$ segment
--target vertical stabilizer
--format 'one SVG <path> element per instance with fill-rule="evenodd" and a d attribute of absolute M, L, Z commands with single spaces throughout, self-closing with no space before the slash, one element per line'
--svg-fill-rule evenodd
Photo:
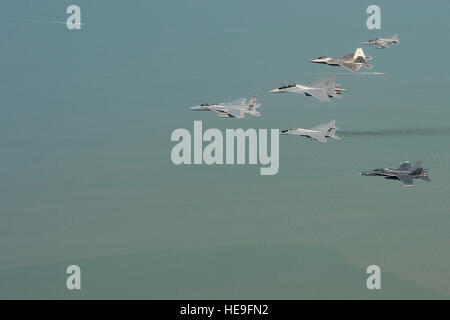
<path fill-rule="evenodd" d="M 335 124 L 335 120 L 331 120 L 327 125 L 323 127 L 324 133 L 325 136 L 328 137 L 332 138 L 336 140 L 340 140 L 341 138 L 336 135 L 336 132 L 338 128 L 336 128 Z"/>
<path fill-rule="evenodd" d="M 357 48 L 355 51 L 353 58 L 355 60 L 359 60 L 361 58 L 365 61 L 367 60 L 363 50 L 362 48 Z"/>

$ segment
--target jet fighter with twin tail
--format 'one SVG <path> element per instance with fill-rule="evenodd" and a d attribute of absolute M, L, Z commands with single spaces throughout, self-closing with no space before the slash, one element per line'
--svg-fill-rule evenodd
<path fill-rule="evenodd" d="M 415 162 L 411 168 L 410 161 L 405 161 L 407 162 L 402 162 L 400 166 L 396 169 L 382 168 L 361 172 L 361 175 L 368 176 L 382 176 L 387 179 L 394 180 L 400 180 L 403 184 L 403 186 L 413 186 L 413 179 L 421 179 L 426 181 L 430 181 L 429 176 L 428 170 L 423 169 L 421 166 L 421 161 Z"/>
<path fill-rule="evenodd" d="M 377 48 L 381 49 L 390 47 L 389 46 L 389 44 L 394 44 L 399 43 L 399 39 L 397 34 L 395 34 L 390 38 L 377 38 L 370 40 L 366 42 L 362 42 L 362 44 L 367 45 L 377 45 L 376 49 Z"/>
<path fill-rule="evenodd" d="M 322 78 L 315 82 L 309 85 L 295 84 L 291 84 L 279 87 L 270 91 L 272 93 L 287 93 L 291 92 L 295 93 L 304 94 L 307 96 L 312 96 L 322 101 L 329 101 L 331 97 L 340 98 L 341 93 L 346 90 L 339 85 L 335 83 L 334 75 L 332 74 L 326 78 Z"/>
<path fill-rule="evenodd" d="M 256 109 L 262 105 L 256 101 L 256 96 L 254 96 L 248 101 L 244 98 L 238 99 L 230 102 L 224 103 L 216 103 L 214 104 L 204 103 L 199 106 L 190 107 L 189 110 L 200 111 L 212 111 L 217 113 L 219 117 L 228 118 L 244 118 L 246 113 L 258 117 L 261 115 Z"/>
<path fill-rule="evenodd" d="M 333 120 L 327 124 L 320 124 L 314 127 L 309 129 L 297 128 L 280 131 L 282 135 L 296 135 L 305 137 L 314 140 L 324 143 L 327 142 L 327 137 L 335 139 L 340 141 L 340 137 L 336 136 L 336 132 L 338 128 L 335 127 L 335 120 Z"/>
<path fill-rule="evenodd" d="M 351 53 L 341 57 L 335 58 L 330 57 L 322 56 L 316 59 L 309 60 L 310 62 L 317 63 L 326 64 L 334 66 L 341 66 L 353 72 L 357 71 L 362 67 L 370 69 L 374 67 L 366 62 L 373 58 L 369 56 L 365 56 L 364 52 L 362 48 L 357 48 L 354 53 Z"/>

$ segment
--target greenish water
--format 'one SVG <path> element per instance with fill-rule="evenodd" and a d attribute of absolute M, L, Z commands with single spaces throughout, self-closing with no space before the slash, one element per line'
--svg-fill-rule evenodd
<path fill-rule="evenodd" d="M 367 1 L 206 1 L 5 1 L 0 2 L 1 89 L 0 100 L 0 298 L 289 298 L 387 298 L 450 298 L 450 233 L 450 164 L 448 83 L 450 76 L 446 55 L 449 50 L 448 27 L 449 1 L 378 1 L 382 11 L 382 30 L 374 31 L 365 28 Z M 203 128 L 276 128 L 309 127 L 334 119 L 343 132 L 342 140 L 321 144 L 295 137 L 280 137 L 280 172 L 274 176 L 260 176 L 258 166 L 174 166 L 170 159 L 170 135 L 175 128 L 193 129 L 193 120 L 203 120 Z M 338 56 L 353 52 L 361 40 L 398 33 L 401 43 L 383 51 L 364 46 L 365 54 L 373 56 L 374 71 L 388 73 L 384 75 L 352 74 L 343 69 L 306 62 L 321 55 Z M 267 92 L 285 82 L 309 83 L 334 71 L 338 83 L 347 89 L 342 99 L 324 103 L 299 95 L 272 95 Z M 204 102 L 227 101 L 256 94 L 262 105 L 260 118 L 220 119 L 213 114 L 186 111 L 186 107 Z M 359 172 L 380 167 L 395 167 L 404 160 L 420 160 L 431 172 L 432 183 L 417 181 L 413 188 L 401 188 L 399 182 L 360 176 Z M 80 31 L 68 31 L 64 24 L 46 23 L 40 21 L 65 21 L 67 5 L 80 4 L 84 26 Z M 82 291 L 75 292 L 65 289 L 65 268 L 72 263 L 82 268 Z M 382 289 L 376 292 L 365 289 L 367 265 L 378 264 L 382 271 Z"/>

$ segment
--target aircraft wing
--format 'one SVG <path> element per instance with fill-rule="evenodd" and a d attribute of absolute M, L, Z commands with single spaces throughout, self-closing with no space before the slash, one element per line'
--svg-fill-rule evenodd
<path fill-rule="evenodd" d="M 341 66 L 353 72 L 359 71 L 358 70 L 362 67 L 360 66 L 362 65 L 353 63 L 349 63 L 343 62 L 345 63 L 341 63 L 340 66 Z"/>
<path fill-rule="evenodd" d="M 410 170 L 411 166 L 410 167 L 410 162 L 408 161 L 404 162 L 402 162 L 400 166 L 396 169 L 399 171 L 405 171 Z"/>
<path fill-rule="evenodd" d="M 329 92 L 325 89 L 309 89 L 304 92 L 320 100 L 321 101 L 329 101 L 330 99 L 328 93 Z"/>
<path fill-rule="evenodd" d="M 388 41 L 380 41 L 377 43 L 378 47 L 379 48 L 388 48 Z"/>
<path fill-rule="evenodd" d="M 243 98 L 239 98 L 241 99 L 234 100 L 230 102 L 226 103 L 225 103 L 222 105 L 229 106 L 245 106 L 247 101 L 247 99 Z"/>
<path fill-rule="evenodd" d="M 320 124 L 315 126 L 311 128 L 310 129 L 310 130 L 319 131 L 323 128 L 327 126 L 327 124 L 323 123 L 324 124 Z"/>
<path fill-rule="evenodd" d="M 343 59 L 353 59 L 354 55 L 354 53 L 350 53 L 348 54 L 339 58 Z"/>
<path fill-rule="evenodd" d="M 227 114 L 232 117 L 237 118 L 245 118 L 243 110 L 235 109 L 224 109 L 226 108 L 220 110 L 220 111 Z"/>
<path fill-rule="evenodd" d="M 319 133 L 309 133 L 309 136 L 313 139 L 326 144 L 327 140 L 323 134 L 318 132 Z"/>
<path fill-rule="evenodd" d="M 326 88 L 332 85 L 334 85 L 334 75 L 330 75 L 330 76 L 326 78 L 322 78 L 315 82 L 310 85 L 310 87 L 318 88 Z"/>
<path fill-rule="evenodd" d="M 403 186 L 412 186 L 413 184 L 413 177 L 409 175 L 405 174 L 406 175 L 401 174 L 403 175 L 398 175 L 399 180 L 403 183 Z"/>

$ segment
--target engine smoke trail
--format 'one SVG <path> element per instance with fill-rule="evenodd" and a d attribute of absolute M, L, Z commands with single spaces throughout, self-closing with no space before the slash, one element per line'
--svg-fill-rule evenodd
<path fill-rule="evenodd" d="M 424 136 L 431 135 L 446 135 L 450 134 L 450 127 L 446 128 L 424 128 L 402 129 L 388 129 L 378 130 L 356 131 L 338 131 L 339 135 L 344 136 L 379 136 L 402 135 L 420 135 Z"/>

